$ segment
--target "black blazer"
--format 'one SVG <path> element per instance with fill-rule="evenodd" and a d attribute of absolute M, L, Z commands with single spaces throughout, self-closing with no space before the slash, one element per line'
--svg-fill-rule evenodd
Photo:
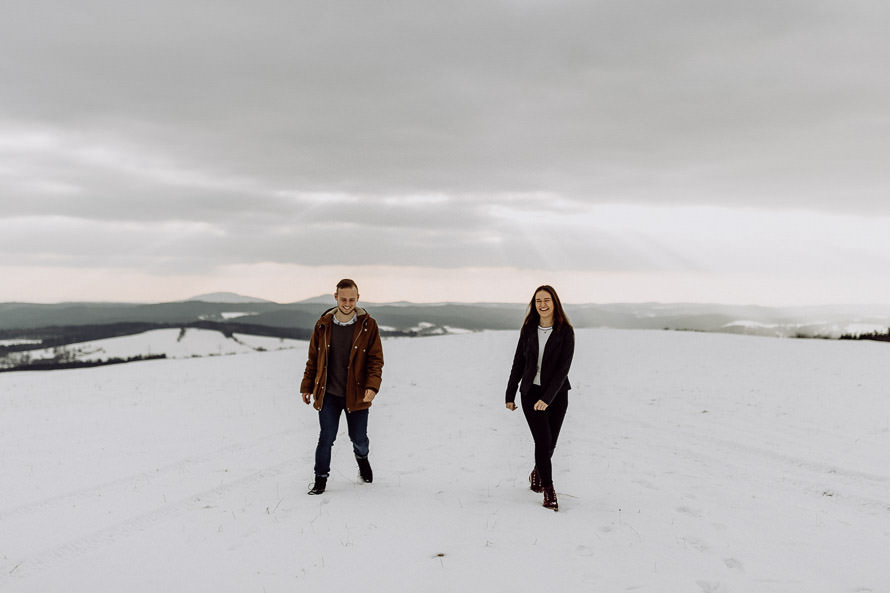
<path fill-rule="evenodd" d="M 561 329 L 553 331 L 546 343 L 542 364 L 541 375 L 542 401 L 550 405 L 559 392 L 569 390 L 571 386 L 567 376 L 572 362 L 574 350 L 574 334 L 572 326 L 564 325 Z M 517 386 L 523 396 L 532 388 L 537 371 L 538 347 L 537 327 L 532 324 L 522 328 L 514 357 L 506 392 L 506 402 L 514 402 Z"/>

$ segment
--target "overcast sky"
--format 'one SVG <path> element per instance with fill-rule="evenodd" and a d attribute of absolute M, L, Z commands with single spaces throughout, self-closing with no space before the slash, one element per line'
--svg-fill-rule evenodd
<path fill-rule="evenodd" d="M 175 300 L 213 291 L 233 291 L 287 303 L 329 291 L 341 276 L 354 277 L 366 301 L 527 301 L 536 284 L 553 283 L 567 302 L 682 301 L 773 304 L 890 303 L 890 4 L 880 0 L 608 1 L 339 2 L 154 0 L 150 2 L 8 0 L 0 8 L 0 301 Z"/>

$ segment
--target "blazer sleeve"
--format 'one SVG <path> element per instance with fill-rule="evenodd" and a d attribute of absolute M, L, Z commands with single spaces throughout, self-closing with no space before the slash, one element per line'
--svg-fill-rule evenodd
<path fill-rule="evenodd" d="M 560 345 L 559 351 L 553 353 L 559 358 L 555 361 L 555 365 L 548 377 L 546 389 L 543 394 L 542 400 L 549 405 L 550 405 L 567 380 L 568 375 L 572 362 L 574 351 L 574 333 L 571 327 L 566 326 L 567 332 L 563 338 Z"/>
<path fill-rule="evenodd" d="M 525 368 L 525 354 L 526 350 L 525 345 L 526 337 L 525 332 L 521 331 L 514 356 L 506 391 L 506 403 L 515 402 L 515 396 Z"/>

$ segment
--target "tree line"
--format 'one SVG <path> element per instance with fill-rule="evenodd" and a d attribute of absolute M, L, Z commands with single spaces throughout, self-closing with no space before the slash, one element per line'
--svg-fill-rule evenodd
<path fill-rule="evenodd" d="M 875 331 L 864 334 L 842 334 L 839 339 L 844 340 L 868 340 L 890 342 L 890 327 L 885 332 Z"/>
<path fill-rule="evenodd" d="M 165 359 L 167 354 L 157 354 L 155 355 L 140 355 L 124 358 L 116 357 L 100 360 L 92 360 L 86 361 L 65 359 L 61 360 L 54 359 L 48 360 L 28 361 L 8 368 L 0 366 L 0 372 L 23 371 L 39 371 L 69 369 L 93 367 L 126 363 L 147 360 Z"/>

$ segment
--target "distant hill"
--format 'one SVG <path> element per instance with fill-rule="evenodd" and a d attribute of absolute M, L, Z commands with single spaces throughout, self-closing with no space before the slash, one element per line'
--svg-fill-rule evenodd
<path fill-rule="evenodd" d="M 300 304 L 324 304 L 335 305 L 335 300 L 333 294 L 324 294 L 318 296 L 299 301 Z"/>
<path fill-rule="evenodd" d="M 238 294 L 230 292 L 217 292 L 197 296 L 187 299 L 183 302 L 197 301 L 215 303 L 272 303 L 272 301 Z"/>
<path fill-rule="evenodd" d="M 226 334 L 238 333 L 296 339 L 307 338 L 319 316 L 333 304 L 333 296 L 326 295 L 295 303 L 283 304 L 227 293 L 213 293 L 178 302 L 147 304 L 106 303 L 64 303 L 56 304 L 0 303 L 0 358 L 7 353 L 74 343 L 87 339 L 99 339 L 138 333 L 151 329 L 197 327 L 216 329 Z M 890 325 L 890 306 L 838 306 L 783 308 L 679 303 L 615 303 L 566 305 L 566 311 L 575 327 L 605 327 L 621 329 L 659 329 L 718 332 L 780 337 L 835 337 L 885 331 Z M 484 330 L 515 330 L 521 325 L 527 305 L 514 303 L 447 303 L 425 304 L 400 302 L 379 304 L 361 303 L 374 315 L 384 336 L 418 336 Z"/>

